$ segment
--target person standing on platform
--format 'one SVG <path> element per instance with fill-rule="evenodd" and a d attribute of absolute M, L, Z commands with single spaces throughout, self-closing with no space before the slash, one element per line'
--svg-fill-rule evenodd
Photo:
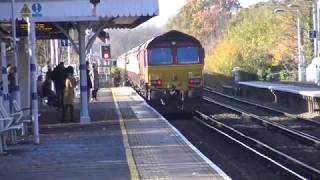
<path fill-rule="evenodd" d="M 66 78 L 65 71 L 64 62 L 60 62 L 58 66 L 55 68 L 54 69 L 52 75 L 52 79 L 54 83 L 56 94 L 58 102 L 58 107 L 62 107 L 63 105 L 63 92 L 65 83 L 64 83 Z"/>
<path fill-rule="evenodd" d="M 92 72 L 93 78 L 93 84 L 92 97 L 93 101 L 97 101 L 97 95 L 99 88 L 99 79 L 98 68 L 96 64 L 94 62 L 92 65 L 93 68 L 92 69 L 93 74 Z"/>
<path fill-rule="evenodd" d="M 50 62 L 47 62 L 46 71 L 44 84 L 43 82 L 43 95 L 44 97 L 48 97 L 48 103 L 49 101 L 49 95 L 52 90 L 52 69 L 50 65 Z"/>
<path fill-rule="evenodd" d="M 90 65 L 88 61 L 86 61 L 87 75 L 87 93 L 88 103 L 90 99 L 90 93 L 92 86 L 92 79 L 91 75 L 92 76 L 90 71 L 90 67 L 89 67 Z"/>
<path fill-rule="evenodd" d="M 10 108 L 10 112 L 12 109 L 12 105 L 14 98 L 14 93 L 16 88 L 15 79 L 14 70 L 14 66 L 12 64 L 8 64 L 7 67 L 7 72 L 8 84 L 9 100 Z"/>
<path fill-rule="evenodd" d="M 62 118 L 62 122 L 66 121 L 65 120 L 65 114 L 68 109 L 69 109 L 71 122 L 74 122 L 74 112 L 73 114 L 74 109 L 73 102 L 75 97 L 75 93 L 74 90 L 76 86 L 76 80 L 74 77 L 74 70 L 72 66 L 68 66 L 66 69 L 66 76 L 63 94 L 64 94 L 63 99 Z"/>
<path fill-rule="evenodd" d="M 45 79 L 53 80 L 52 79 L 52 69 L 49 61 L 48 60 L 47 65 L 45 68 L 46 72 L 45 70 L 46 73 L 45 75 Z"/>

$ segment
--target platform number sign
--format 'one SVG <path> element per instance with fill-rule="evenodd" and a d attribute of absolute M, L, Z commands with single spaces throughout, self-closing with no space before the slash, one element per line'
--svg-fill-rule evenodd
<path fill-rule="evenodd" d="M 309 31 L 309 38 L 312 39 L 316 38 L 317 36 L 317 31 L 311 30 L 313 31 Z"/>
<path fill-rule="evenodd" d="M 63 47 L 70 46 L 70 44 L 68 40 L 69 39 L 62 39 L 61 42 L 61 46 Z"/>

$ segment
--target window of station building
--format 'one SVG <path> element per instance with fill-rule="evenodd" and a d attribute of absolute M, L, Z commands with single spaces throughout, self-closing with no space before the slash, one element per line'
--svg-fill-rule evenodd
<path fill-rule="evenodd" d="M 171 48 L 152 48 L 150 52 L 150 58 L 149 63 L 155 65 L 171 64 L 173 63 L 172 50 Z"/>
<path fill-rule="evenodd" d="M 177 58 L 178 64 L 195 64 L 199 63 L 200 58 L 199 57 L 199 48 L 197 47 L 181 47 L 177 48 Z"/>

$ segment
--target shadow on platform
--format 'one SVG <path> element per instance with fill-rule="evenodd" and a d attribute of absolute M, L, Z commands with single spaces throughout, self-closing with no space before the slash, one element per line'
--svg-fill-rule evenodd
<path fill-rule="evenodd" d="M 113 101 L 112 98 L 111 90 L 103 89 L 98 92 L 98 101 L 91 101 L 89 104 L 89 112 L 91 119 L 92 122 L 98 121 L 113 120 L 118 118 L 115 110 L 115 106 Z M 40 116 L 39 121 L 40 125 L 46 125 L 62 123 L 62 111 L 61 107 L 60 109 L 55 107 L 46 105 L 47 104 L 42 104 L 39 108 Z M 80 121 L 80 106 L 79 99 L 78 97 L 75 101 L 74 106 L 74 117 L 75 123 L 79 123 Z M 70 116 L 69 112 L 66 112 L 65 124 L 70 122 Z"/>
<path fill-rule="evenodd" d="M 94 102 L 90 102 L 89 106 L 92 123 L 85 125 L 79 124 L 79 102 L 76 103 L 75 114 L 76 123 L 60 123 L 61 115 L 61 111 L 53 107 L 45 106 L 41 107 L 40 128 L 40 144 L 36 145 L 32 144 L 31 137 L 19 140 L 17 145 L 8 145 L 7 155 L 0 155 L 0 179 L 35 179 L 84 179 L 130 179 L 129 168 L 126 159 L 121 130 L 112 97 L 111 89 L 104 89 L 99 92 L 100 101 Z"/>

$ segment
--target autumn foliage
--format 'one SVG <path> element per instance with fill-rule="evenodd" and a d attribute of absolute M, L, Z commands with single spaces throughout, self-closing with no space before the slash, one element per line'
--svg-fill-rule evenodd
<path fill-rule="evenodd" d="M 280 3 L 276 1 L 272 1 L 255 5 L 248 8 L 240 8 L 238 1 L 234 0 L 189 0 L 187 4 L 176 17 L 172 19 L 168 25 L 168 29 L 177 29 L 190 34 L 198 38 L 204 46 L 207 52 L 205 69 L 209 72 L 223 74 L 228 76 L 232 75 L 232 69 L 237 66 L 243 70 L 250 73 L 258 74 L 261 79 L 265 79 L 268 74 L 285 70 L 289 72 L 295 72 L 297 69 L 297 43 L 296 12 L 275 13 L 273 9 L 280 8 L 286 8 L 288 3 L 306 4 L 301 0 L 287 0 Z M 304 52 L 307 60 L 310 61 L 312 56 L 312 44 L 308 37 L 308 31 L 311 27 L 310 8 L 301 8 L 301 22 Z"/>

